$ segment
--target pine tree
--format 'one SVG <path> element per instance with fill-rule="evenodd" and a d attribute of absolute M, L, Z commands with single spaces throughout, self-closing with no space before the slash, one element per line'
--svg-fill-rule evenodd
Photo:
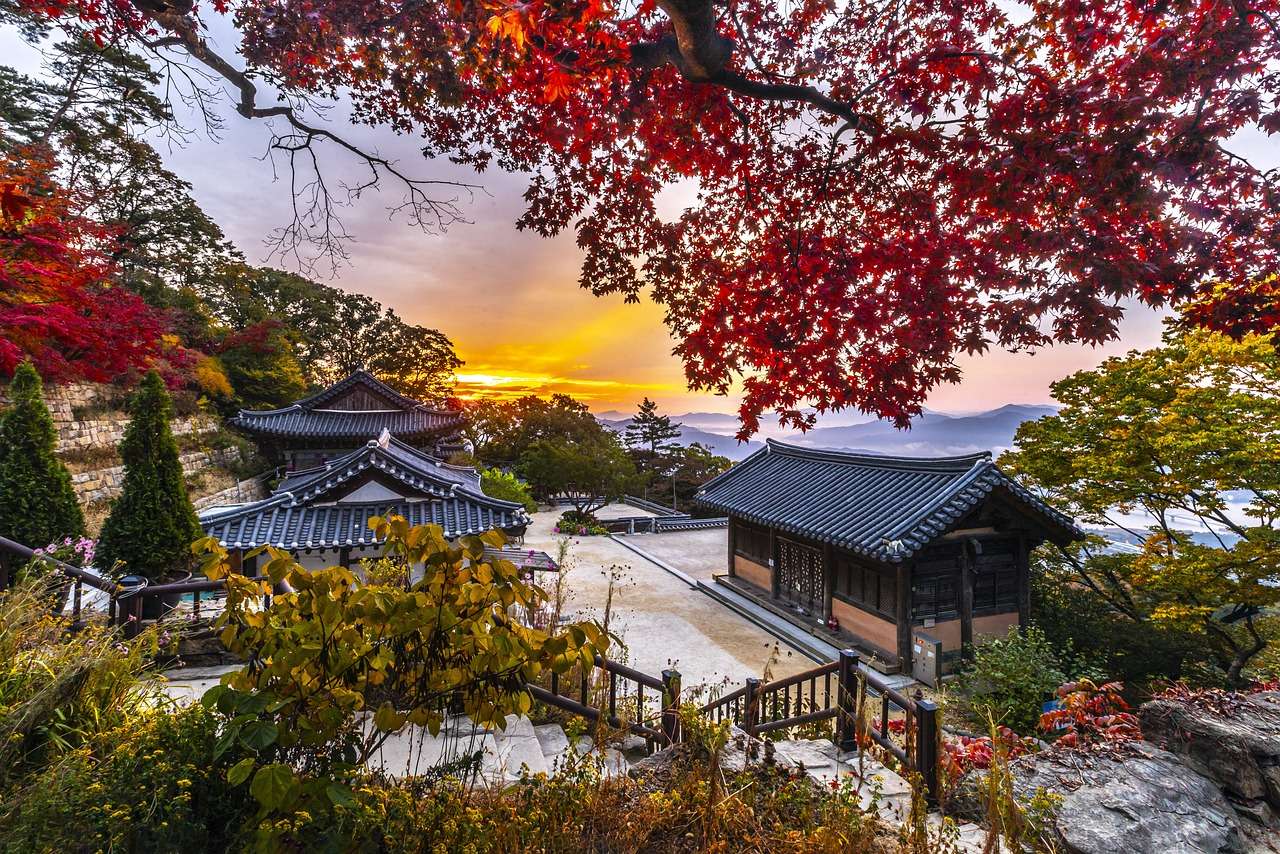
<path fill-rule="evenodd" d="M 83 534 L 84 520 L 66 468 L 54 455 L 56 432 L 52 418 L 43 400 L 41 377 L 28 359 L 17 366 L 10 387 L 11 406 L 0 418 L 0 535 L 34 548 L 42 547 L 54 541 Z"/>
<path fill-rule="evenodd" d="M 187 493 L 176 443 L 170 430 L 172 402 L 160 376 L 153 370 L 147 374 L 130 403 L 131 419 L 120 446 L 125 472 L 123 488 L 103 528 L 97 552 L 99 567 L 112 568 L 118 561 L 123 562 L 122 572 L 156 580 L 187 568 L 191 562 L 190 544 L 202 534 L 197 517 Z"/>
<path fill-rule="evenodd" d="M 625 431 L 625 443 L 631 448 L 638 467 L 645 475 L 645 497 L 650 482 L 659 472 L 663 456 L 672 446 L 668 441 L 679 437 L 681 424 L 672 422 L 669 416 L 657 414 L 657 404 L 646 396 Z"/>

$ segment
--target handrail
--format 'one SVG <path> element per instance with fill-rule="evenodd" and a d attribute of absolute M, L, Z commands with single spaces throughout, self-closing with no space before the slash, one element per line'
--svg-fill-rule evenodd
<path fill-rule="evenodd" d="M 624 677 L 658 691 L 665 690 L 662 680 L 617 662 L 603 658 L 598 653 L 594 658 L 596 666 Z"/>
<path fill-rule="evenodd" d="M 767 683 L 761 686 L 762 692 L 784 689 L 798 683 L 838 671 L 838 661 L 831 661 L 797 674 Z"/>
<path fill-rule="evenodd" d="M 52 565 L 65 574 L 77 579 L 90 586 L 113 595 L 118 595 L 127 589 L 112 580 L 87 572 L 82 569 L 45 555 L 36 554 L 34 550 L 22 544 L 8 538 L 0 537 L 0 549 L 17 554 L 30 560 L 39 560 Z"/>

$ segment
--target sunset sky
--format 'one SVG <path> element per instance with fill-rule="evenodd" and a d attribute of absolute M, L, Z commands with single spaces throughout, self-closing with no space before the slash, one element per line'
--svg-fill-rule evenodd
<path fill-rule="evenodd" d="M 341 104 L 327 118 L 344 136 L 394 159 L 414 176 L 479 183 L 484 190 L 459 200 L 470 222 L 457 224 L 444 235 L 424 235 L 400 220 L 388 221 L 386 207 L 399 202 L 399 191 L 389 185 L 383 196 L 367 195 L 343 213 L 345 227 L 354 235 L 349 262 L 330 283 L 373 296 L 411 322 L 439 328 L 453 340 L 466 365 L 460 373 L 461 391 L 509 394 L 567 392 L 598 410 L 630 410 L 647 394 L 668 411 L 736 411 L 737 398 L 690 393 L 662 322 L 662 308 L 648 301 L 626 306 L 619 297 L 596 298 L 576 286 L 580 255 L 571 232 L 549 240 L 515 230 L 525 178 L 496 172 L 478 176 L 442 161 L 424 161 L 415 138 L 397 136 L 385 128 L 348 127 Z M 289 189 L 264 158 L 269 134 L 263 123 L 242 119 L 223 103 L 224 126 L 213 140 L 202 128 L 180 149 L 157 144 L 171 169 L 192 183 L 197 200 L 253 263 L 267 263 L 261 236 L 288 221 Z M 1124 323 L 1122 340 L 1102 348 L 1058 347 L 1035 355 L 996 353 L 961 360 L 965 382 L 936 390 L 928 406 L 949 411 L 973 411 L 1011 403 L 1047 403 L 1051 380 L 1097 363 L 1106 355 L 1158 342 L 1160 319 L 1150 310 L 1134 309 Z M 328 180 L 357 177 L 357 164 L 330 149 L 323 151 Z M 32 53 L 9 32 L 0 35 L 0 50 L 34 72 L 38 64 Z M 669 190 L 663 215 L 673 216 L 692 199 L 692 187 Z M 225 49 L 231 33 L 215 15 L 213 41 Z"/>

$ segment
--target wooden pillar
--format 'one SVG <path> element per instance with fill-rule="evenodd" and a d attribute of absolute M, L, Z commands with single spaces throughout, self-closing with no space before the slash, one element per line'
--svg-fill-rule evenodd
<path fill-rule="evenodd" d="M 973 563 L 971 553 L 971 545 L 965 541 L 961 546 L 959 614 L 960 620 L 962 655 L 967 656 L 971 653 L 973 641 L 973 617 L 974 583 Z"/>
<path fill-rule="evenodd" d="M 730 577 L 736 577 L 736 562 L 735 558 L 736 550 L 736 521 L 734 517 L 729 516 L 727 530 L 727 572 Z"/>
<path fill-rule="evenodd" d="M 338 561 L 339 565 L 346 568 L 350 568 L 351 558 L 351 547 L 347 546 L 339 547 L 339 557 Z"/>
<path fill-rule="evenodd" d="M 858 674 L 859 668 L 859 654 L 853 649 L 840 650 L 837 674 L 838 680 L 838 696 L 835 704 L 828 697 L 828 705 L 835 705 L 837 709 L 837 743 L 839 750 L 849 752 L 857 747 L 856 739 L 858 723 L 860 682 Z"/>
<path fill-rule="evenodd" d="M 778 574 L 778 547 L 776 531 L 773 527 L 769 527 L 769 561 L 771 592 L 771 596 L 776 599 L 779 595 L 780 589 Z"/>
<path fill-rule="evenodd" d="M 1025 536 L 1019 536 L 1018 540 L 1016 557 L 1017 563 L 1017 603 L 1019 628 L 1021 632 L 1025 631 L 1030 622 L 1030 614 L 1031 606 L 1030 601 L 1029 554 L 1030 550 Z"/>
<path fill-rule="evenodd" d="M 252 577 L 257 575 L 258 554 L 253 557 L 241 557 L 241 573 L 245 576 Z"/>
<path fill-rule="evenodd" d="M 823 591 L 822 620 L 825 625 L 832 615 L 832 604 L 834 588 L 835 560 L 834 547 L 829 543 L 825 543 L 822 550 L 823 572 Z"/>
<path fill-rule="evenodd" d="M 897 642 L 900 672 L 911 674 L 912 663 L 911 648 L 912 610 L 912 593 L 911 588 L 912 564 L 903 562 L 896 565 L 896 616 Z"/>

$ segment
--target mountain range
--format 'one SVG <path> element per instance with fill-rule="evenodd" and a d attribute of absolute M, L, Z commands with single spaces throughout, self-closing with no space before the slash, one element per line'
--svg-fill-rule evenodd
<path fill-rule="evenodd" d="M 768 430 L 765 435 L 800 445 L 855 450 L 888 455 L 943 456 L 989 451 L 996 455 L 1012 446 L 1015 433 L 1021 423 L 1057 413 L 1057 406 L 1010 404 L 992 410 L 969 414 L 951 414 L 928 410 L 914 420 L 910 430 L 898 430 L 889 422 L 849 413 L 819 416 L 817 427 L 805 433 Z M 733 436 L 739 424 L 736 416 L 717 413 L 694 412 L 672 416 L 672 421 L 682 424 L 680 441 L 683 445 L 697 442 L 732 460 L 740 460 L 761 447 L 759 440 L 740 444 Z M 631 418 L 625 413 L 610 411 L 596 415 L 602 423 L 618 431 L 624 430 Z"/>
<path fill-rule="evenodd" d="M 733 434 L 736 429 L 737 420 L 735 416 L 723 416 L 732 426 L 727 425 L 723 428 L 726 432 L 713 432 L 692 426 L 684 422 L 686 415 L 671 419 L 681 424 L 678 443 L 683 445 L 700 444 L 717 454 L 734 461 L 740 460 L 762 447 L 763 443 L 758 441 L 738 442 Z M 615 412 L 597 414 L 597 419 L 605 426 L 622 434 L 632 420 L 624 414 Z M 619 418 L 607 418 L 607 414 L 623 416 Z"/>

